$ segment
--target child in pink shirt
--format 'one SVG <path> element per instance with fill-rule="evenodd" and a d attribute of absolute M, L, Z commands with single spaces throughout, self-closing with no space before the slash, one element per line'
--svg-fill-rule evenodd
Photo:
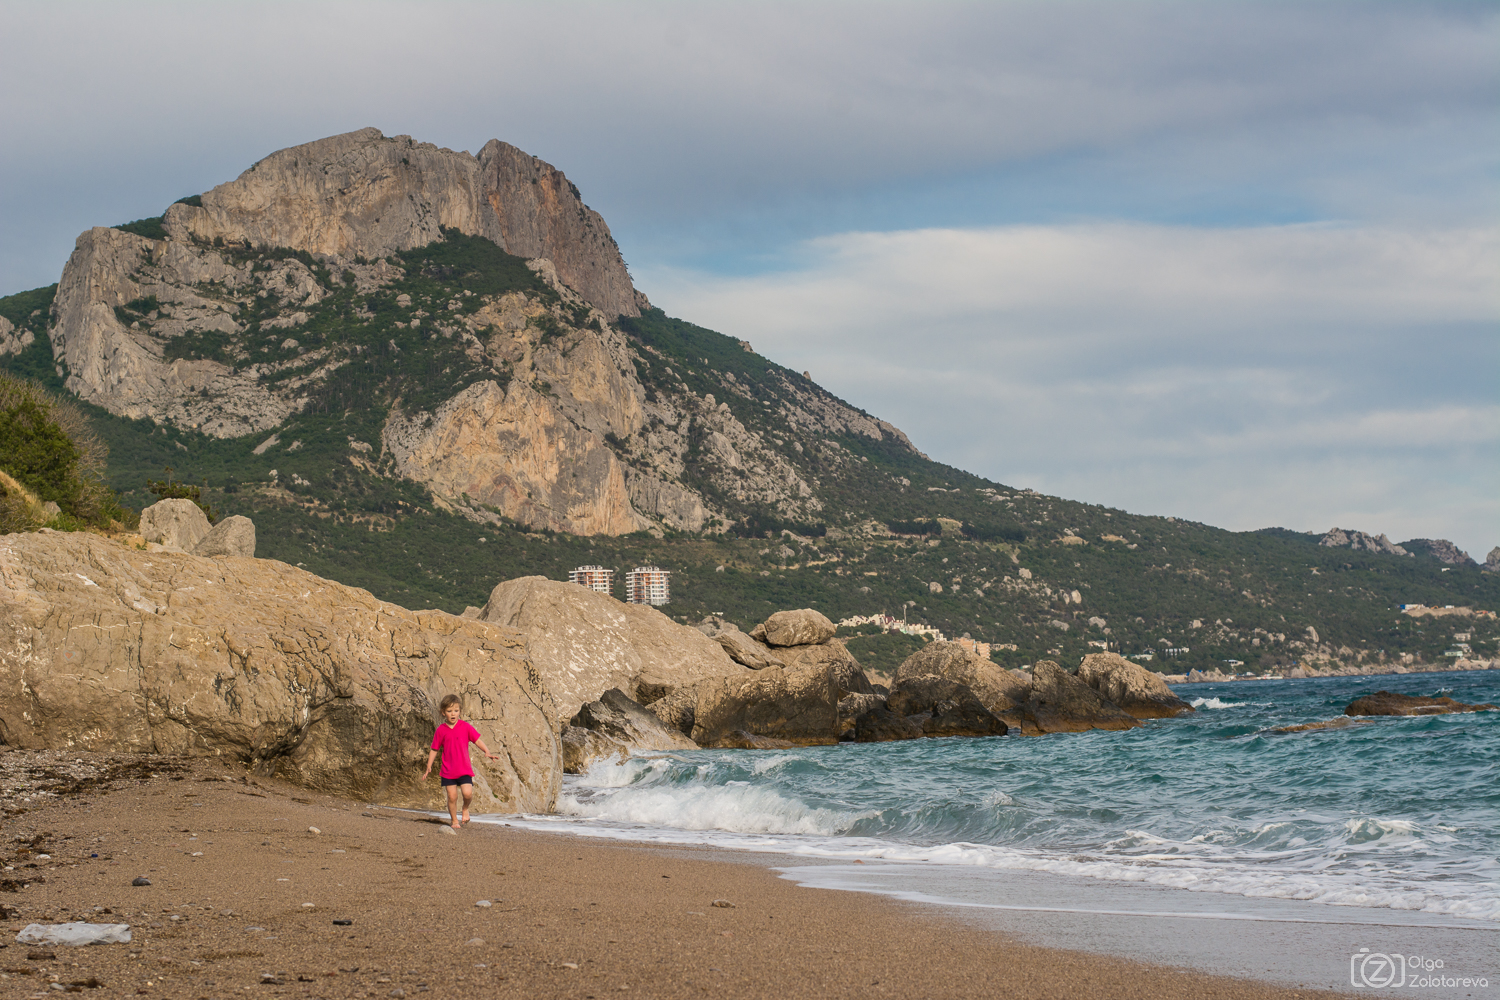
<path fill-rule="evenodd" d="M 441 751 L 440 781 L 446 792 L 452 828 L 456 830 L 470 822 L 470 809 L 473 793 L 473 776 L 468 747 L 469 742 L 475 743 L 490 761 L 498 759 L 497 755 L 490 753 L 478 731 L 467 722 L 460 719 L 461 700 L 457 695 L 449 694 L 442 699 L 439 706 L 445 721 L 437 726 L 423 778 L 424 782 L 430 775 L 433 764 Z M 458 792 L 462 792 L 463 804 L 461 821 L 457 807 Z"/>

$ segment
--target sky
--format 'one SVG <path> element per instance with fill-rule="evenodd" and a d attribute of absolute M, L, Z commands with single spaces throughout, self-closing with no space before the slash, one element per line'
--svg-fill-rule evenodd
<path fill-rule="evenodd" d="M 732 335 L 906 431 L 929 456 L 1012 486 L 1243 530 L 1270 526 L 1451 539 L 1481 561 L 1500 541 L 1500 8 L 1494 3 L 1265 2 L 461 3 L 0 3 L 7 58 L 0 65 L 0 294 L 55 282 L 79 231 L 158 214 L 173 200 L 227 180 L 275 149 L 367 126 L 473 152 L 494 136 L 562 168 L 609 223 L 639 287 L 668 313 Z"/>

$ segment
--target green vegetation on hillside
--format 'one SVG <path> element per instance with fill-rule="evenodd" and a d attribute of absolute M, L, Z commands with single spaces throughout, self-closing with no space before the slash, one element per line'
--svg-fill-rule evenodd
<path fill-rule="evenodd" d="M 1417 619 L 1395 611 L 1403 603 L 1500 609 L 1500 576 L 1426 557 L 1400 557 L 1319 546 L 1316 537 L 1285 530 L 1237 533 L 1020 491 L 923 458 L 892 436 L 815 435 L 785 419 L 782 404 L 827 397 L 805 377 L 744 349 L 736 340 L 655 311 L 620 323 L 637 349 L 636 373 L 649 394 L 712 393 L 749 429 L 763 433 L 824 501 L 820 515 L 796 521 L 725 495 L 712 484 L 706 451 L 694 443 L 683 480 L 736 520 L 726 536 L 580 537 L 528 531 L 511 522 L 479 523 L 451 514 L 420 485 L 389 477 L 381 456 L 381 430 L 391 409 L 430 410 L 479 378 L 507 380 L 439 330 L 445 318 L 475 312 L 485 296 L 518 290 L 559 306 L 557 296 L 520 260 L 482 239 L 449 232 L 443 242 L 397 255 L 406 277 L 363 293 L 353 272 L 338 274 L 304 253 L 229 248 L 223 253 L 254 268 L 262 283 L 311 277 L 321 287 L 294 329 L 262 325 L 289 309 L 278 287 L 239 307 L 243 333 L 188 332 L 167 344 L 168 357 L 213 358 L 235 368 L 258 363 L 267 382 L 310 374 L 327 354 L 343 363 L 308 391 L 308 405 L 274 430 L 230 440 L 118 416 L 78 403 L 109 450 L 107 480 L 137 509 L 156 500 L 147 485 L 170 466 L 183 483 L 205 483 L 200 500 L 221 512 L 255 518 L 261 555 L 293 563 L 407 606 L 457 610 L 482 603 L 499 580 L 534 573 L 561 580 L 572 567 L 593 562 L 623 570 L 651 562 L 673 571 L 673 603 L 663 610 L 687 620 L 718 612 L 748 628 L 776 609 L 811 606 L 836 619 L 882 612 L 997 645 L 996 661 L 1016 666 L 1046 655 L 1068 663 L 1104 646 L 1128 654 L 1155 651 L 1152 668 L 1212 667 L 1237 659 L 1250 668 L 1283 667 L 1312 647 L 1438 658 L 1462 631 L 1477 654 L 1497 655 L 1494 620 Z M 35 344 L 0 359 L 0 368 L 59 392 L 62 386 L 45 328 L 54 286 L 0 299 L 0 315 L 37 334 Z M 906 636 L 859 634 L 850 647 L 874 669 L 889 671 L 922 640 Z M 121 307 L 131 322 L 146 322 L 159 304 L 144 300 Z"/>

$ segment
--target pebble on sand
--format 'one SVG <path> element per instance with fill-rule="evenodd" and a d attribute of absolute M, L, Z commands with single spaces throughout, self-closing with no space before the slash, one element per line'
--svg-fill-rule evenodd
<path fill-rule="evenodd" d="M 308 826 L 308 832 L 319 836 L 322 832 L 318 827 L 314 826 Z"/>
<path fill-rule="evenodd" d="M 714 899 L 711 904 L 713 907 L 722 908 L 735 908 L 735 904 L 726 899 Z"/>
<path fill-rule="evenodd" d="M 487 899 L 484 899 L 476 901 L 475 906 L 481 908 L 490 908 L 492 905 L 492 901 Z"/>
<path fill-rule="evenodd" d="M 485 943 L 484 939 L 476 937 L 469 939 L 466 943 L 467 946 L 483 946 Z"/>
<path fill-rule="evenodd" d="M 151 881 L 143 876 L 134 878 L 131 884 L 136 887 L 145 886 L 151 886 Z"/>

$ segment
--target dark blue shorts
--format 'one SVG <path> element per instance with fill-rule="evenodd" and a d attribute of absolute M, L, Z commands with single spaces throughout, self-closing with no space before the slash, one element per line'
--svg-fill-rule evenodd
<path fill-rule="evenodd" d="M 441 786 L 450 786 L 473 785 L 473 776 L 470 774 L 461 776 L 454 778 L 441 778 Z"/>

